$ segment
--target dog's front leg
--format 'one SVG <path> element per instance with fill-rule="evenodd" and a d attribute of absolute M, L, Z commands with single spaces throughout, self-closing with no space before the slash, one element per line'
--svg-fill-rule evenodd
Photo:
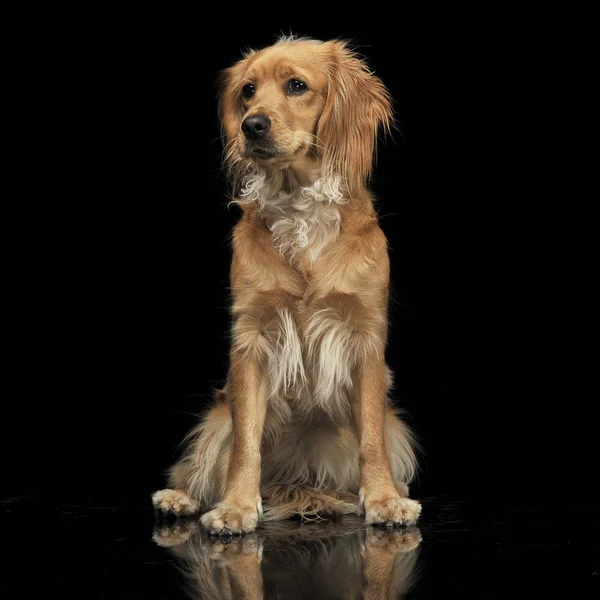
<path fill-rule="evenodd" d="M 394 484 L 385 442 L 386 375 L 384 359 L 375 356 L 370 356 L 355 367 L 355 383 L 356 395 L 354 405 L 354 414 L 359 440 L 361 480 L 360 498 L 365 510 L 366 522 L 370 524 L 378 524 L 390 527 L 415 523 L 422 509 L 419 503 L 402 496 Z"/>
<path fill-rule="evenodd" d="M 232 404 L 233 440 L 224 495 L 214 509 L 204 515 L 201 520 L 204 527 L 213 534 L 239 534 L 253 531 L 256 527 L 262 508 L 259 488 L 261 468 L 260 446 L 266 410 L 266 402 L 267 398 L 265 377 L 261 372 L 259 361 L 252 357 L 232 351 L 228 386 Z"/>

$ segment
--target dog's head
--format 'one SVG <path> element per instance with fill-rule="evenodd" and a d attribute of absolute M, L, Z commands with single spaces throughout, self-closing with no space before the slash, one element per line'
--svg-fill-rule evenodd
<path fill-rule="evenodd" d="M 286 39 L 258 52 L 253 52 L 224 72 L 220 97 L 220 113 L 226 140 L 226 161 L 230 168 L 254 162 L 271 168 L 286 168 L 310 157 L 321 162 L 322 174 L 338 174 L 349 188 L 362 185 L 371 172 L 374 152 L 379 127 L 389 130 L 392 118 L 390 97 L 384 85 L 344 43 L 339 41 L 290 40 Z"/>

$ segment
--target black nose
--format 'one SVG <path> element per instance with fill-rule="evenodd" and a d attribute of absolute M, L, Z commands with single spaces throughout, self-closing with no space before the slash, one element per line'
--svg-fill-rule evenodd
<path fill-rule="evenodd" d="M 264 136 L 269 130 L 271 126 L 271 121 L 266 115 L 256 115 L 246 118 L 242 123 L 241 128 L 248 140 L 256 140 Z"/>

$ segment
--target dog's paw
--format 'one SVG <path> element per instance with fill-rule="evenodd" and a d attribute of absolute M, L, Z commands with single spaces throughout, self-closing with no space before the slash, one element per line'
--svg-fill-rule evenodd
<path fill-rule="evenodd" d="M 194 533 L 199 528 L 199 522 L 195 519 L 180 519 L 170 524 L 161 524 L 154 529 L 152 540 L 158 545 L 164 547 L 171 547 L 185 543 Z"/>
<path fill-rule="evenodd" d="M 255 506 L 229 501 L 224 501 L 217 504 L 214 509 L 208 512 L 202 516 L 201 521 L 202 525 L 213 535 L 237 535 L 254 531 L 258 523 L 260 507 L 260 500 Z"/>
<path fill-rule="evenodd" d="M 382 526 L 390 528 L 400 526 L 414 525 L 420 516 L 421 510 L 421 506 L 419 502 L 406 498 L 401 497 L 397 494 L 369 495 L 365 495 L 361 493 L 361 495 L 364 499 L 364 507 L 366 522 L 368 524 Z"/>
<path fill-rule="evenodd" d="M 208 537 L 203 543 L 202 547 L 212 561 L 219 566 L 228 566 L 245 561 L 261 563 L 263 552 L 263 542 L 257 534 L 254 532 L 244 536 L 224 538 L 222 537 Z"/>
<path fill-rule="evenodd" d="M 185 492 L 181 490 L 164 489 L 156 492 L 152 496 L 152 500 L 155 510 L 160 511 L 164 514 L 178 516 L 189 516 L 195 514 L 199 511 L 199 504 Z"/>
<path fill-rule="evenodd" d="M 362 548 L 363 552 L 384 552 L 394 555 L 400 553 L 407 553 L 418 547 L 422 540 L 422 536 L 418 528 L 414 527 L 409 527 L 405 529 L 395 530 L 391 531 L 382 529 L 378 527 L 369 527 L 366 531 Z"/>

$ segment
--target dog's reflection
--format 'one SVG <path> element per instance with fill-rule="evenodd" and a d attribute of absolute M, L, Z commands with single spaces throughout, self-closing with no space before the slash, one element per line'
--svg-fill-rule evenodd
<path fill-rule="evenodd" d="M 383 600 L 403 598 L 416 579 L 418 548 L 422 538 L 418 528 L 387 530 L 366 526 L 357 519 L 347 518 L 331 522 L 300 523 L 291 521 L 264 523 L 258 531 L 241 537 L 223 538 L 209 536 L 195 519 L 178 520 L 169 524 L 158 523 L 152 536 L 156 543 L 169 549 L 178 559 L 192 598 L 207 600 L 243 599 L 254 600 L 273 599 L 356 599 Z"/>

